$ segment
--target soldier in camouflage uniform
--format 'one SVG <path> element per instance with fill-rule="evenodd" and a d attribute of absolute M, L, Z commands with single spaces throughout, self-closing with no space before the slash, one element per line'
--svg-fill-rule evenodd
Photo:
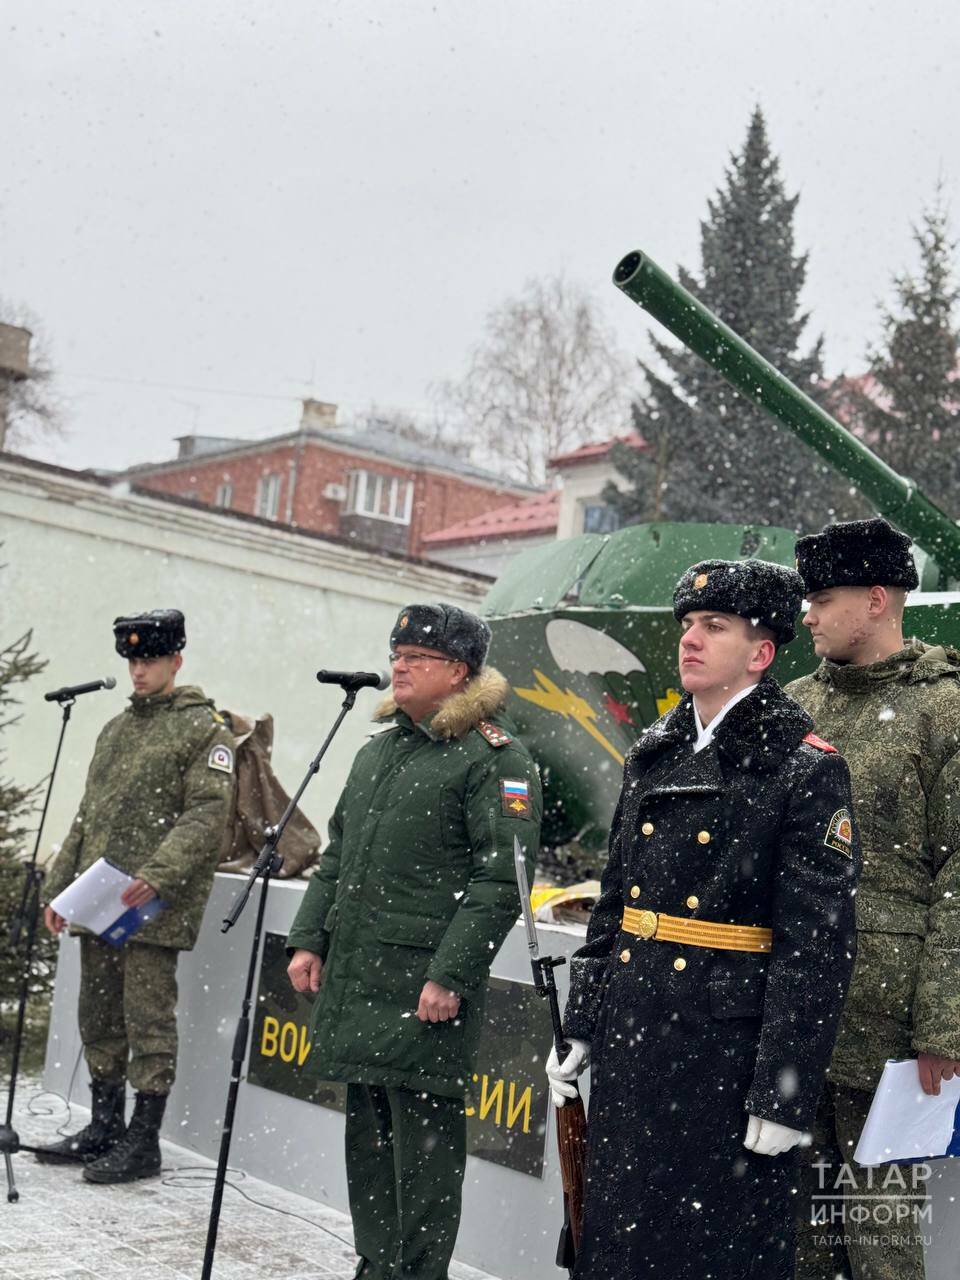
<path fill-rule="evenodd" d="M 921 1087 L 933 1095 L 960 1067 L 960 655 L 956 650 L 902 637 L 905 594 L 919 584 L 908 538 L 880 519 L 835 525 L 797 543 L 798 564 L 811 605 L 805 619 L 822 662 L 816 672 L 791 683 L 786 689 L 814 718 L 816 731 L 842 750 L 851 772 L 855 811 L 863 845 L 863 868 L 857 900 L 857 961 L 815 1129 L 800 1236 L 797 1273 L 801 1280 L 923 1280 L 923 1223 L 914 1216 L 923 1190 L 921 1165 L 873 1169 L 873 1187 L 865 1186 L 866 1171 L 852 1163 L 853 1151 L 886 1060 L 916 1056 Z M 817 1205 L 827 1207 L 827 1221 L 815 1222 Z"/>
<path fill-rule="evenodd" d="M 135 878 L 121 899 L 127 907 L 141 907 L 158 897 L 163 908 L 119 948 L 81 931 L 80 1031 L 92 1084 L 93 1107 L 89 1126 L 36 1153 L 39 1161 L 51 1163 L 82 1161 L 84 1179 L 93 1182 L 124 1182 L 160 1173 L 159 1128 L 176 1069 L 176 969 L 179 952 L 194 946 L 214 875 L 233 789 L 233 740 L 212 704 L 198 687 L 174 685 L 185 641 L 184 616 L 177 610 L 162 610 L 115 620 L 116 650 L 127 659 L 134 690 L 128 709 L 107 723 L 98 739 L 80 808 L 46 881 L 45 900 L 48 904 L 78 875 L 103 856 Z M 135 1109 L 128 1129 L 123 1125 L 126 1080 L 136 1089 Z M 46 905 L 45 924 L 53 934 L 62 931 L 65 920 Z"/>

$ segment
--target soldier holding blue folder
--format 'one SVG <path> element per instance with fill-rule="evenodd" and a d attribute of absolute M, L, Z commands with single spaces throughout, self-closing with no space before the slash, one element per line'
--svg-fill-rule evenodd
<path fill-rule="evenodd" d="M 119 618 L 114 623 L 116 651 L 127 659 L 134 691 L 127 709 L 106 724 L 98 739 L 79 812 L 45 880 L 45 926 L 59 934 L 66 923 L 49 904 L 64 888 L 102 857 L 134 877 L 121 902 L 131 909 L 161 898 L 164 908 L 118 948 L 88 933 L 81 933 L 80 1031 L 92 1086 L 92 1120 L 83 1130 L 37 1152 L 38 1161 L 49 1163 L 81 1162 L 87 1182 L 124 1182 L 160 1174 L 159 1128 L 177 1064 L 176 970 L 179 951 L 193 948 L 216 867 L 234 784 L 234 743 L 222 719 L 199 687 L 175 685 L 186 640 L 184 615 L 176 610 L 156 610 L 146 614 Z M 130 1127 L 123 1124 L 127 1080 L 137 1092 Z"/>

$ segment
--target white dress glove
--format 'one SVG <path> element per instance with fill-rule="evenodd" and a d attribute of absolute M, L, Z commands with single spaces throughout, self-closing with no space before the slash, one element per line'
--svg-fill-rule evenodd
<path fill-rule="evenodd" d="M 748 1124 L 743 1146 L 759 1154 L 773 1156 L 781 1154 L 800 1144 L 809 1146 L 810 1138 L 805 1133 L 756 1116 L 752 1115 L 748 1119 Z"/>
<path fill-rule="evenodd" d="M 558 1059 L 556 1047 L 552 1047 L 546 1063 L 546 1071 L 550 1084 L 551 1096 L 555 1106 L 559 1108 L 565 1105 L 566 1101 L 577 1097 L 576 1078 L 589 1066 L 590 1054 L 590 1042 L 574 1039 L 569 1040 L 570 1051 L 561 1063 Z"/>

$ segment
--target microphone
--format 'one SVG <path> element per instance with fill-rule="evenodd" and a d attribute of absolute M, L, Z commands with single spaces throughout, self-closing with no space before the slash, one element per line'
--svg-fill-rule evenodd
<path fill-rule="evenodd" d="M 65 687 L 48 693 L 44 695 L 44 700 L 50 702 L 56 701 L 61 702 L 71 700 L 80 695 L 104 689 L 113 689 L 116 685 L 116 679 L 112 677 L 77 685 Z"/>
<path fill-rule="evenodd" d="M 389 674 L 384 672 L 350 672 L 330 670 L 319 670 L 316 677 L 321 684 L 334 684 L 339 685 L 346 690 L 358 690 L 366 687 L 370 687 L 378 690 L 385 690 L 390 686 L 391 678 Z"/>

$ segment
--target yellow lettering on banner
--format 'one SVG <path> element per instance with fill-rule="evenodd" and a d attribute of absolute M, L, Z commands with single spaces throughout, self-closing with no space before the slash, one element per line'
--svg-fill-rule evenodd
<path fill-rule="evenodd" d="M 501 1127 L 504 1119 L 504 1095 L 507 1082 L 503 1077 L 493 1080 L 486 1074 L 480 1076 L 474 1072 L 472 1079 L 474 1083 L 480 1083 L 479 1120 L 484 1122 L 489 1116 L 494 1126 Z M 506 1096 L 506 1127 L 511 1128 L 522 1119 L 522 1133 L 530 1134 L 533 1099 L 532 1085 L 528 1085 L 520 1091 L 519 1083 L 511 1079 Z M 468 1105 L 464 1108 L 467 1117 L 477 1116 L 477 1108 Z"/>
<path fill-rule="evenodd" d="M 297 1053 L 297 1025 L 291 1021 L 283 1024 L 280 1036 L 279 1052 L 282 1060 L 286 1062 L 292 1062 Z"/>
<path fill-rule="evenodd" d="M 279 1020 L 271 1016 L 265 1016 L 263 1023 L 260 1051 L 261 1055 L 267 1057 L 276 1056 L 278 1045 Z"/>
<path fill-rule="evenodd" d="M 496 1105 L 496 1111 L 494 1122 L 497 1126 L 501 1125 L 504 1088 L 504 1079 L 497 1080 L 492 1090 L 488 1093 L 489 1077 L 484 1073 L 481 1082 L 481 1094 L 479 1108 L 479 1117 L 481 1121 L 485 1119 L 493 1106 Z"/>
<path fill-rule="evenodd" d="M 510 1081 L 507 1109 L 507 1128 L 512 1127 L 521 1111 L 523 1112 L 523 1123 L 522 1130 L 524 1134 L 529 1133 L 530 1127 L 532 1096 L 532 1087 L 528 1085 L 520 1096 L 519 1100 L 515 1101 L 515 1081 Z"/>
<path fill-rule="evenodd" d="M 465 1114 L 467 1117 L 471 1117 L 476 1114 L 476 1109 L 468 1104 L 465 1108 Z M 473 1083 L 477 1083 L 479 1079 L 477 1073 L 473 1073 L 472 1078 Z"/>
<path fill-rule="evenodd" d="M 268 1015 L 264 1017 L 261 1036 L 260 1051 L 261 1056 L 272 1057 L 279 1055 L 284 1062 L 293 1062 L 296 1058 L 296 1065 L 301 1068 L 312 1050 L 306 1025 L 291 1021 L 282 1023 L 275 1017 Z"/>

